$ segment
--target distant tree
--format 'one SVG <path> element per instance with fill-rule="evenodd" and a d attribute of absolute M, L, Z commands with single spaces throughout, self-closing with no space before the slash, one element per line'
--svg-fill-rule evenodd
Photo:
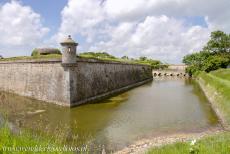
<path fill-rule="evenodd" d="M 183 58 L 183 63 L 185 63 L 187 65 L 195 65 L 199 67 L 203 64 L 206 59 L 211 56 L 210 52 L 206 51 L 202 51 L 200 52 L 187 55 Z"/>
<path fill-rule="evenodd" d="M 129 59 L 132 61 L 135 61 L 135 59 L 133 58 Z"/>
<path fill-rule="evenodd" d="M 139 60 L 143 61 L 147 60 L 147 57 L 142 56 L 138 58 L 140 59 Z"/>
<path fill-rule="evenodd" d="M 211 38 L 208 42 L 206 46 L 204 47 L 204 51 L 205 50 L 215 53 L 224 53 L 228 52 L 229 54 L 230 50 L 230 35 L 227 34 L 221 31 L 215 31 L 211 33 Z"/>
<path fill-rule="evenodd" d="M 122 56 L 121 59 L 129 59 L 129 57 L 127 56 Z"/>
<path fill-rule="evenodd" d="M 190 76 L 191 76 L 197 72 L 198 71 L 199 71 L 198 67 L 194 65 L 190 65 L 189 67 L 186 67 L 186 71 L 189 75 Z"/>

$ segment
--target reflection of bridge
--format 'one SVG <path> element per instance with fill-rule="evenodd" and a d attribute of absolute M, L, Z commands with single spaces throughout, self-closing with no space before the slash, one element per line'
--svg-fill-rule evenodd
<path fill-rule="evenodd" d="M 184 65 L 171 65 L 167 68 L 169 69 L 159 70 L 153 70 L 153 76 L 156 77 L 168 77 L 166 76 L 171 77 L 169 76 L 174 77 L 188 77 L 188 75 L 189 74 L 185 73 L 185 68 L 188 66 Z"/>

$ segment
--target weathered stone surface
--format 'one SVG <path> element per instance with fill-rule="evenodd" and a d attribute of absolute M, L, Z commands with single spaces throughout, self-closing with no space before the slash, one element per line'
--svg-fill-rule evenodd
<path fill-rule="evenodd" d="M 24 96 L 32 97 L 37 99 L 60 104 L 69 105 L 69 78 L 68 73 L 65 72 L 60 62 L 31 62 L 33 63 L 27 62 L 9 62 L 11 63 L 4 62 L 0 62 L 0 90 L 11 92 Z"/>
<path fill-rule="evenodd" d="M 69 36 L 69 37 L 62 42 L 59 44 L 61 44 L 63 49 L 62 50 L 62 63 L 65 64 L 72 64 L 76 63 L 76 52 L 78 43 L 77 43 L 73 40 L 72 39 L 70 35 Z"/>
<path fill-rule="evenodd" d="M 11 92 L 25 96 L 31 97 L 49 102 L 57 103 L 62 105 L 71 106 L 82 104 L 96 99 L 100 99 L 110 95 L 142 84 L 152 79 L 151 69 L 149 66 L 114 62 L 103 61 L 88 59 L 78 59 L 76 64 L 66 65 L 62 64 L 61 60 L 37 61 L 28 61 L 0 62 L 0 90 Z"/>
<path fill-rule="evenodd" d="M 93 61 L 80 61 L 80 59 L 77 63 L 78 66 L 74 69 L 76 69 L 73 76 L 74 76 L 77 81 L 76 82 L 77 85 L 74 87 L 77 94 L 73 99 L 73 103 L 79 104 L 83 103 L 92 97 L 94 97 L 100 95 L 125 87 L 132 85 L 134 85 L 139 82 L 144 81 L 150 78 L 152 78 L 151 69 L 151 68 L 145 65 L 139 65 L 120 63 L 115 63 L 117 62 L 112 63 L 108 62 L 108 63 L 97 61 L 91 62 Z"/>

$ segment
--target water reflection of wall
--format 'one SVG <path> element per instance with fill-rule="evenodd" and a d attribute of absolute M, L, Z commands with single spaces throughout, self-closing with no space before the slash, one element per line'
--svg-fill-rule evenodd
<path fill-rule="evenodd" d="M 7 115 L 8 120 L 12 123 L 17 127 L 21 129 L 25 128 L 30 130 L 34 133 L 37 134 L 41 133 L 55 137 L 59 140 L 62 140 L 66 142 L 66 144 L 72 144 L 81 146 L 87 144 L 93 148 L 98 148 L 99 140 L 103 140 L 107 137 L 103 137 L 103 133 L 99 133 L 105 128 L 106 128 L 111 119 L 112 114 L 116 108 L 127 99 L 128 95 L 126 94 L 122 94 L 116 97 L 113 97 L 98 104 L 92 104 L 81 106 L 72 109 L 68 108 L 64 108 L 59 106 L 24 97 L 9 93 L 0 92 L 0 113 L 3 112 Z M 37 111 L 45 111 L 43 112 L 35 112 Z M 105 141 L 102 142 L 105 143 Z"/>

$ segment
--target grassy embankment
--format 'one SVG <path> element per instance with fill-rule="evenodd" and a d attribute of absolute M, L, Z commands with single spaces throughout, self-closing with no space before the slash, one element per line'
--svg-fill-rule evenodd
<path fill-rule="evenodd" d="M 207 96 L 212 100 L 213 106 L 217 108 L 225 122 L 228 128 L 230 125 L 230 69 L 222 69 L 208 73 L 206 73 L 202 72 L 197 75 L 197 81 L 205 87 L 205 91 Z M 190 142 L 179 142 L 174 144 L 166 145 L 159 147 L 155 147 L 151 149 L 148 153 L 151 154 L 184 154 L 188 153 L 211 154 L 229 154 L 230 152 L 230 132 L 228 131 L 227 131 L 222 133 L 215 135 L 203 138 L 193 145 L 192 146 Z"/>
<path fill-rule="evenodd" d="M 200 73 L 197 78 L 198 78 L 198 82 L 200 82 L 200 85 L 204 87 L 206 95 L 212 103 L 214 107 L 214 108 L 218 109 L 219 115 L 222 119 L 225 125 L 228 127 L 230 126 L 230 69 L 219 69 L 221 70 L 214 71 L 207 74 L 208 73 Z"/>

